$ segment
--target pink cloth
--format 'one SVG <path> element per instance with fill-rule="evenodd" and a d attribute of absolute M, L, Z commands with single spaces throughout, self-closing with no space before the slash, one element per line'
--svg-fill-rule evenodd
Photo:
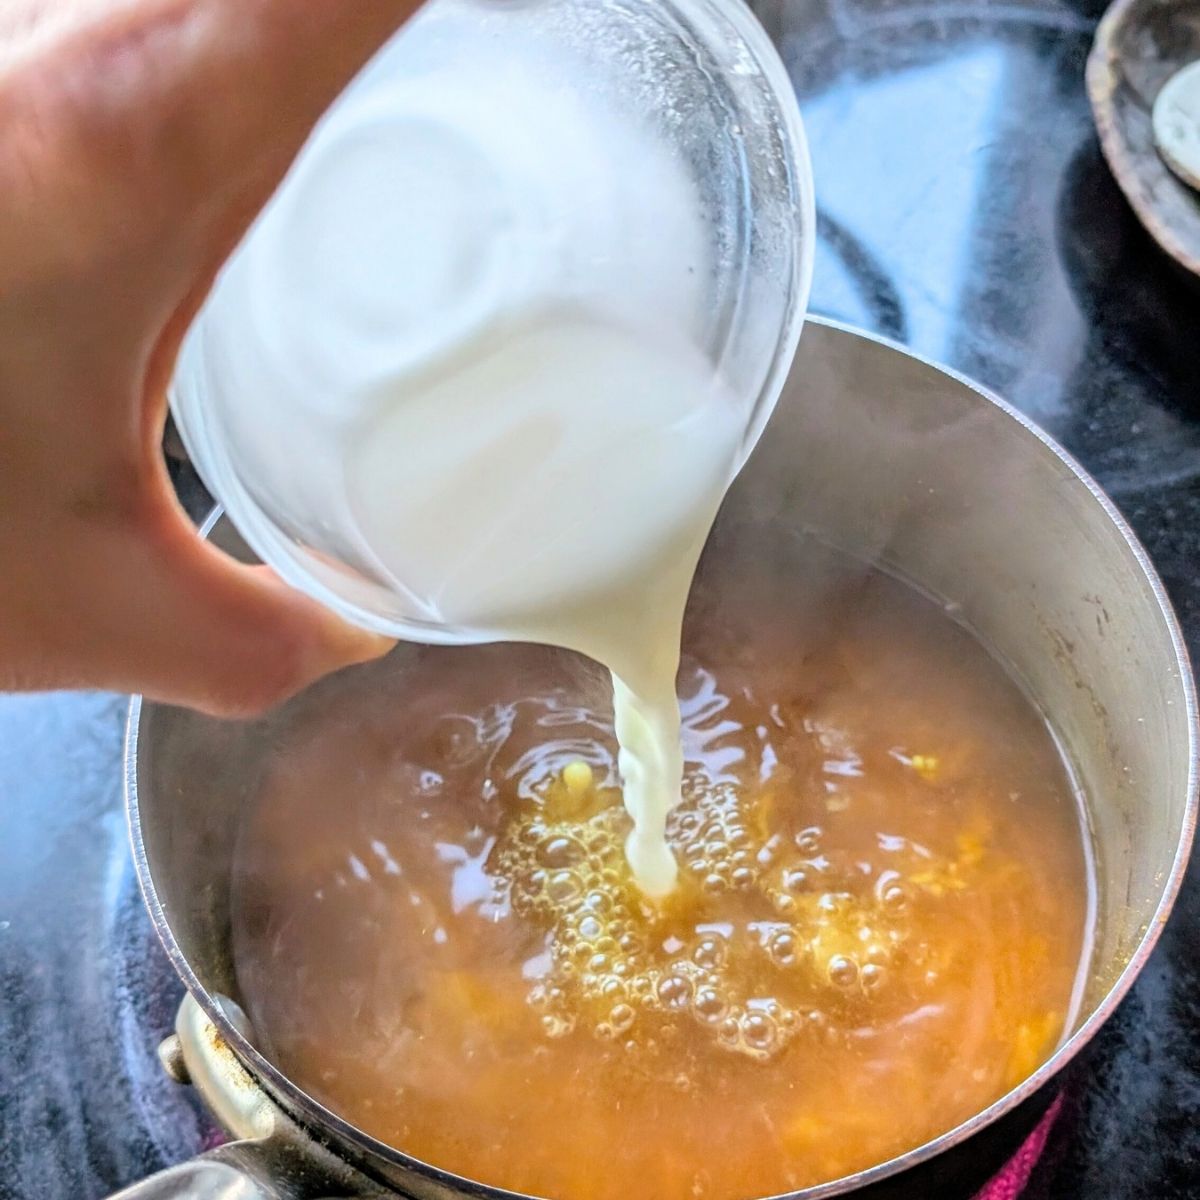
<path fill-rule="evenodd" d="M 225 1144 L 229 1140 L 226 1134 L 218 1128 L 212 1128 L 203 1136 L 201 1144 L 202 1152 L 207 1152 L 215 1149 Z"/>
<path fill-rule="evenodd" d="M 1058 1096 L 1037 1126 L 1007 1165 L 976 1195 L 975 1200 L 1017 1200 L 1027 1185 L 1034 1168 L 1044 1152 L 1048 1137 L 1062 1107 L 1062 1097 Z"/>

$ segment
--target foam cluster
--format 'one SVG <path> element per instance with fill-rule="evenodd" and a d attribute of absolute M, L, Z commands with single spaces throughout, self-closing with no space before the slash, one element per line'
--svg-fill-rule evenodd
<path fill-rule="evenodd" d="M 633 882 L 622 848 L 630 826 L 617 790 L 585 780 L 586 766 L 573 764 L 543 792 L 539 803 L 521 808 L 492 864 L 509 885 L 514 910 L 547 930 L 548 956 L 528 995 L 549 1038 L 583 1032 L 648 1053 L 698 1034 L 731 1051 L 762 1062 L 774 1058 L 799 1036 L 831 1036 L 839 1012 L 886 995 L 891 966 L 908 950 L 913 884 L 890 870 L 869 881 L 851 879 L 822 853 L 823 830 L 815 825 L 786 835 L 769 827 L 770 798 L 746 788 L 692 782 L 668 826 L 669 843 L 681 866 L 679 887 L 663 902 L 649 902 Z"/>

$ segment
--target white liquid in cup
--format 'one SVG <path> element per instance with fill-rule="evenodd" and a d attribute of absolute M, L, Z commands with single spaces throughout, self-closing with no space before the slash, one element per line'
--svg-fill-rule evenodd
<path fill-rule="evenodd" d="M 586 653 L 612 671 L 624 797 L 635 827 L 627 845 L 631 866 L 648 895 L 669 892 L 677 870 L 664 836 L 667 813 L 680 797 L 682 761 L 675 683 L 683 609 L 700 551 L 735 468 L 746 430 L 745 406 L 723 383 L 703 344 L 705 280 L 713 269 L 699 191 L 671 142 L 597 89 L 577 87 L 581 63 L 546 63 L 517 20 L 481 22 L 477 5 L 444 0 L 428 9 L 375 62 L 323 122 L 279 193 L 226 269 L 184 350 L 178 388 L 192 375 L 206 380 L 210 419 L 253 499 L 320 550 L 401 596 L 411 619 L 493 638 L 545 642 Z"/>

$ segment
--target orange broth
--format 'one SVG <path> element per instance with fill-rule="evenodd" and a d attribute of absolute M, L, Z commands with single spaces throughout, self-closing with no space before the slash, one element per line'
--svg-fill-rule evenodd
<path fill-rule="evenodd" d="M 1081 806 L 1057 746 L 1038 712 L 975 640 L 935 604 L 893 578 L 813 548 L 809 590 L 749 567 L 717 597 L 699 585 L 690 606 L 679 682 L 687 769 L 684 800 L 668 827 L 683 883 L 664 906 L 646 903 L 629 877 L 621 849 L 629 825 L 619 801 L 610 703 L 599 670 L 564 653 L 524 646 L 408 650 L 380 690 L 291 721 L 240 831 L 234 898 L 235 959 L 242 997 L 262 1048 L 302 1088 L 366 1132 L 418 1158 L 472 1179 L 557 1200 L 744 1200 L 803 1187 L 880 1163 L 959 1124 L 1017 1085 L 1053 1051 L 1071 1018 L 1089 934 L 1091 877 Z"/>

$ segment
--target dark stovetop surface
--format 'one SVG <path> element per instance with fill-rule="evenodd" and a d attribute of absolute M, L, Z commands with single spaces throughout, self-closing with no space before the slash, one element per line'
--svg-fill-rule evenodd
<path fill-rule="evenodd" d="M 1194 652 L 1200 643 L 1200 293 L 1174 274 L 1129 212 L 1100 158 L 1083 90 L 1083 67 L 1098 9 L 1087 0 L 795 0 L 763 0 L 755 6 L 780 45 L 804 105 L 823 213 L 813 309 L 892 336 L 988 384 L 1043 424 L 1096 474 L 1140 534 L 1167 583 Z M 187 1093 L 162 1079 L 152 1049 L 171 1024 L 179 991 L 137 899 L 120 806 L 123 701 L 103 696 L 0 697 L 0 1198 L 88 1200 L 196 1150 L 206 1128 Z M 1067 1105 L 1031 1193 L 1055 1200 L 1189 1197 L 1200 1192 L 1200 895 L 1193 870 L 1157 953 L 1069 1086 Z"/>

